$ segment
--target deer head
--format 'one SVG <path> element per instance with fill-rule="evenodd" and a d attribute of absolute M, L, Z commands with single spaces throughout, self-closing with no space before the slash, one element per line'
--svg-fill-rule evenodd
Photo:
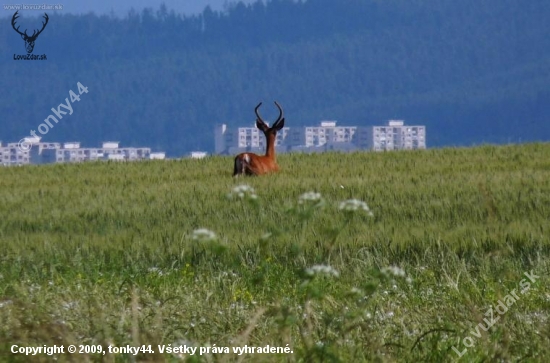
<path fill-rule="evenodd" d="M 256 122 L 256 127 L 262 131 L 268 140 L 268 147 L 269 145 L 269 139 L 270 135 L 273 135 L 273 142 L 275 141 L 275 137 L 277 132 L 281 130 L 284 126 L 285 120 L 283 116 L 283 111 L 280 105 L 275 101 L 275 105 L 276 105 L 279 111 L 279 115 L 276 121 L 274 122 L 272 127 L 269 127 L 267 123 L 263 120 L 258 111 L 263 102 L 261 102 L 257 105 L 255 109 L 255 113 L 257 117 Z"/>
<path fill-rule="evenodd" d="M 43 24 L 42 29 L 38 30 L 34 30 L 33 35 L 29 36 L 26 29 L 23 33 L 19 30 L 19 25 L 16 29 L 16 21 L 19 17 L 18 14 L 18 10 L 12 17 L 11 23 L 13 28 L 17 33 L 21 35 L 22 38 L 25 42 L 25 47 L 28 54 L 32 53 L 37 38 L 47 25 L 49 18 L 47 14 L 44 15 L 45 22 L 41 23 Z"/>
<path fill-rule="evenodd" d="M 259 175 L 278 171 L 279 169 L 275 157 L 275 147 L 276 135 L 284 126 L 285 120 L 283 116 L 283 111 L 280 105 L 276 101 L 275 104 L 279 111 L 279 115 L 277 119 L 270 128 L 264 120 L 263 120 L 258 111 L 258 110 L 262 103 L 260 102 L 255 109 L 255 113 L 257 117 L 256 122 L 256 127 L 264 133 L 267 141 L 266 152 L 264 156 L 259 155 L 252 153 L 241 153 L 235 157 L 234 166 L 234 171 L 233 176 L 244 175 Z"/>

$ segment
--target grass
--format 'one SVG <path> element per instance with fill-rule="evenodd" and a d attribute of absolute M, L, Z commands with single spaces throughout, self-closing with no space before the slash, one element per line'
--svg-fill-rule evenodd
<path fill-rule="evenodd" d="M 77 361 L 302 362 L 518 361 L 543 362 L 550 353 L 550 293 L 548 273 L 550 265 L 550 143 L 381 153 L 280 155 L 281 173 L 257 178 L 231 178 L 232 158 L 218 157 L 196 160 L 32 166 L 0 169 L 0 361 L 51 361 L 52 356 L 11 354 L 11 346 L 76 345 L 117 346 L 150 346 L 154 353 L 124 354 L 58 354 L 57 362 Z M 293 354 L 160 354 L 158 345 L 203 347 L 288 346 Z M 365 202 L 372 212 L 340 210 L 340 202 L 353 199 Z M 240 197 L 232 189 L 244 183 L 255 190 Z M 321 193 L 312 200 L 299 200 L 307 191 Z M 495 325 L 487 327 L 489 307 L 494 312 Z M 198 229 L 211 230 L 215 237 L 193 234 Z M 502 314 L 495 310 L 500 302 L 509 302 Z M 532 271 L 538 277 L 528 281 L 523 273 Z M 512 290 L 518 297 L 510 301 Z"/>

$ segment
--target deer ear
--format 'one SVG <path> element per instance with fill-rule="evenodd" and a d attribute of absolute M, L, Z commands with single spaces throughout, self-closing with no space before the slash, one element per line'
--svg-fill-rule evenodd
<path fill-rule="evenodd" d="M 264 132 L 268 130 L 269 128 L 269 127 L 266 123 L 259 119 L 257 119 L 256 122 L 256 127 L 262 131 Z"/>
<path fill-rule="evenodd" d="M 285 120 L 283 117 L 282 119 L 275 123 L 272 127 L 272 129 L 277 130 L 275 131 L 280 131 L 284 126 Z"/>

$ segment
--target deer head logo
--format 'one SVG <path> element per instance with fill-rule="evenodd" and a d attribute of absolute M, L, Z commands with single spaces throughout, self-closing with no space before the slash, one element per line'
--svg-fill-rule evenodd
<path fill-rule="evenodd" d="M 34 30 L 33 34 L 30 37 L 27 33 L 27 30 L 24 32 L 19 31 L 19 25 L 16 29 L 16 21 L 19 17 L 18 14 L 18 10 L 13 16 L 11 23 L 13 28 L 17 33 L 21 35 L 22 38 L 25 42 L 25 47 L 28 54 L 31 54 L 34 48 L 36 39 L 44 29 L 48 22 L 49 18 L 47 14 L 44 15 L 45 22 L 41 23 L 43 24 L 42 29 L 38 30 Z"/>

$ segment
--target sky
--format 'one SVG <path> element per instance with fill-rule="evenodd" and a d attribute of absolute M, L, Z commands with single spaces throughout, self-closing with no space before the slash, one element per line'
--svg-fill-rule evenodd
<path fill-rule="evenodd" d="M 164 2 L 169 10 L 173 9 L 178 13 L 189 14 L 189 15 L 202 12 L 206 6 L 210 5 L 213 10 L 223 10 L 226 3 L 239 2 L 236 0 L 101 0 L 87 1 L 81 0 L 77 1 L 73 0 L 42 0 L 39 2 L 30 0 L 27 4 L 63 5 L 62 13 L 70 13 L 77 14 L 93 12 L 99 15 L 104 14 L 109 14 L 112 10 L 118 17 L 123 17 L 133 8 L 139 12 L 146 7 L 158 10 L 161 4 Z M 25 4 L 22 0 L 1 0 L 4 14 L 0 16 L 10 16 L 14 13 L 14 8 L 7 8 L 7 6 Z M 43 10 L 24 10 L 26 14 L 33 16 L 44 12 Z M 245 3 L 252 3 L 256 0 L 239 0 Z M 47 12 L 54 12 L 48 10 Z"/>

